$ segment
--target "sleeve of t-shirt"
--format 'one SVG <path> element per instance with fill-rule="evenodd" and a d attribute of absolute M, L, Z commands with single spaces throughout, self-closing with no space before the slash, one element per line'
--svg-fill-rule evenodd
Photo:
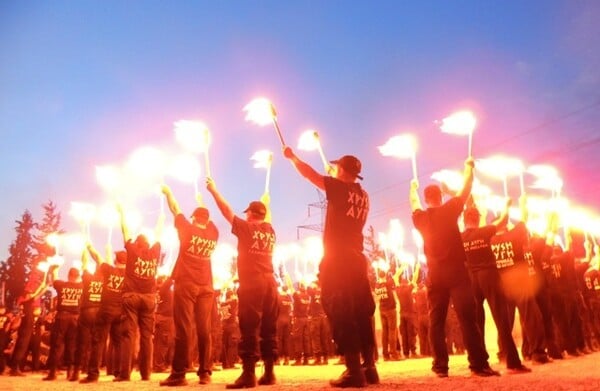
<path fill-rule="evenodd" d="M 425 211 L 418 209 L 420 210 L 416 210 L 412 213 L 412 217 L 413 225 L 419 230 L 422 228 L 423 224 L 423 218 L 424 220 L 426 214 Z"/>
<path fill-rule="evenodd" d="M 338 192 L 335 191 L 336 185 L 338 184 L 339 180 L 329 176 L 325 176 L 324 179 L 325 191 L 327 200 L 331 200 Z"/>
<path fill-rule="evenodd" d="M 130 239 L 126 241 L 124 246 L 127 252 L 130 252 L 136 250 L 133 248 L 134 244 L 133 241 Z"/>
<path fill-rule="evenodd" d="M 231 231 L 233 235 L 239 236 L 242 231 L 242 230 L 247 229 L 247 225 L 245 221 L 241 219 L 237 216 L 234 216 L 232 223 L 232 229 Z"/>
<path fill-rule="evenodd" d="M 56 291 L 61 290 L 64 285 L 64 281 L 60 280 L 58 280 L 53 282 L 53 286 Z"/>
<path fill-rule="evenodd" d="M 458 197 L 453 197 L 445 204 L 457 217 L 461 214 L 464 208 L 464 203 L 462 199 Z"/>
<path fill-rule="evenodd" d="M 219 233 L 218 229 L 215 224 L 211 221 L 210 220 L 209 225 L 210 228 L 213 232 L 215 241 L 216 239 L 217 241 L 219 237 Z"/>
<path fill-rule="evenodd" d="M 175 228 L 179 230 L 187 225 L 186 223 L 190 223 L 188 221 L 182 213 L 180 213 L 175 216 L 174 223 Z"/>

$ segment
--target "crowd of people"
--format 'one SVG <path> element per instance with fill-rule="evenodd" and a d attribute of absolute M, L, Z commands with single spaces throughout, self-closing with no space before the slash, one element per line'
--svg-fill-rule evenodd
<path fill-rule="evenodd" d="M 8 370 L 9 376 L 25 376 L 25 367 L 32 371 L 47 370 L 44 381 L 55 381 L 64 370 L 70 382 L 97 383 L 102 368 L 117 381 L 130 381 L 133 368 L 137 368 L 142 381 L 148 381 L 152 372 L 169 372 L 160 386 L 186 386 L 186 372 L 195 371 L 200 384 L 210 384 L 213 370 L 242 367 L 240 376 L 225 388 L 234 389 L 276 384 L 276 365 L 327 365 L 333 357 L 346 366 L 340 377 L 329 382 L 332 387 L 362 387 L 380 382 L 375 362 L 432 356 L 432 371 L 439 377 L 449 376 L 449 354 L 467 354 L 470 370 L 474 376 L 497 376 L 501 373 L 491 368 L 486 344 L 484 300 L 488 303 L 498 337 L 498 357 L 512 374 L 531 372 L 524 362 L 543 364 L 600 350 L 600 300 L 599 245 L 591 235 L 583 234 L 581 255 L 575 248 L 575 233 L 565 228 L 564 247 L 557 243 L 558 225 L 556 214 L 550 212 L 545 235 L 530 233 L 527 228 L 528 215 L 526 197 L 520 197 L 521 220 L 511 222 L 508 199 L 505 210 L 490 223 L 485 209 L 475 203 L 470 195 L 475 165 L 471 157 L 465 162 L 464 185 L 457 193 L 433 184 L 424 189 L 425 209 L 421 204 L 418 181 L 412 180 L 409 194 L 413 223 L 423 238 L 426 263 L 409 276 L 403 268 L 374 268 L 364 255 L 363 232 L 369 209 L 369 194 L 360 186 L 361 161 L 348 154 L 330 163 L 327 175 L 320 174 L 286 146 L 282 152 L 303 179 L 325 192 L 328 204 L 323 236 L 324 250 L 317 282 L 294 282 L 273 268 L 272 259 L 276 236 L 271 220 L 268 195 L 249 203 L 242 218 L 236 215 L 212 178 L 207 178 L 207 190 L 238 240 L 236 273 L 229 285 L 215 291 L 210 260 L 220 235 L 205 204 L 199 205 L 187 219 L 168 185 L 162 188 L 179 237 L 180 250 L 171 275 L 157 275 L 162 256 L 160 242 L 149 243 L 145 235 L 131 236 L 119 206 L 124 249 L 105 260 L 90 242 L 82 255 L 81 269 L 69 268 L 66 280 L 59 280 L 56 265 L 44 272 L 34 268 L 14 309 L 0 308 L 0 374 Z M 519 350 L 512 333 L 518 309 L 522 340 Z M 380 316 L 381 331 L 378 345 L 374 315 Z M 263 373 L 258 379 L 254 371 L 259 360 L 263 361 Z M 86 270 L 90 257 L 97 264 L 93 275 Z M 53 298 L 47 294 L 49 286 L 56 292 Z"/>

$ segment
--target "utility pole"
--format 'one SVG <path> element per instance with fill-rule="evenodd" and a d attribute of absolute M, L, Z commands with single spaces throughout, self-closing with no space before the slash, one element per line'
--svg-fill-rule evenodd
<path fill-rule="evenodd" d="M 318 202 L 310 203 L 308 204 L 307 217 L 312 217 L 318 212 L 320 224 L 297 225 L 297 239 L 300 240 L 302 230 L 309 230 L 319 232 L 323 232 L 324 222 L 324 210 L 326 209 L 327 203 L 324 193 L 316 189 L 319 200 Z"/>

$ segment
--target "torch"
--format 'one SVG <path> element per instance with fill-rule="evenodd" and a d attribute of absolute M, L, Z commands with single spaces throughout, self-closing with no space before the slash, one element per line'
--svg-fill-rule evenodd
<path fill-rule="evenodd" d="M 398 135 L 391 138 L 383 145 L 378 147 L 380 152 L 384 156 L 390 156 L 398 158 L 410 158 L 412 163 L 413 179 L 417 180 L 416 149 L 417 143 L 415 137 L 410 134 L 401 134 L 403 135 Z"/>
<path fill-rule="evenodd" d="M 324 167 L 326 172 L 330 171 L 331 167 L 328 161 L 325 156 L 320 142 L 320 138 L 318 132 L 315 130 L 309 129 L 301 134 L 298 144 L 298 149 L 308 151 L 313 151 L 316 149 L 319 153 Z"/>
<path fill-rule="evenodd" d="M 243 109 L 246 113 L 245 120 L 255 123 L 260 126 L 264 126 L 270 123 L 274 125 L 277 134 L 282 146 L 286 146 L 280 128 L 277 121 L 277 114 L 274 106 L 267 98 L 256 98 L 246 105 Z"/>
<path fill-rule="evenodd" d="M 472 157 L 472 137 L 477 121 L 472 112 L 468 111 L 459 111 L 442 120 L 442 123 L 440 129 L 445 133 L 457 135 L 468 135 L 468 156 Z"/>
<path fill-rule="evenodd" d="M 273 156 L 272 152 L 265 150 L 260 150 L 255 152 L 250 159 L 254 161 L 254 168 L 266 168 L 266 173 L 265 188 L 264 193 L 267 194 L 269 193 L 270 176 Z"/>

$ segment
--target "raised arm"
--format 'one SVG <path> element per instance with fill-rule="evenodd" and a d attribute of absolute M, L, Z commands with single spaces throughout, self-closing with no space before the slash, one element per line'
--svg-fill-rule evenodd
<path fill-rule="evenodd" d="M 313 185 L 322 190 L 325 191 L 325 185 L 324 176 L 320 174 L 313 168 L 308 164 L 300 159 L 293 151 L 288 145 L 283 148 L 283 154 L 292 164 L 299 174 L 313 184 Z"/>
<path fill-rule="evenodd" d="M 268 192 L 266 192 L 261 196 L 260 200 L 266 207 L 267 212 L 266 213 L 264 221 L 268 223 L 272 223 L 272 216 L 270 206 L 270 196 Z"/>
<path fill-rule="evenodd" d="M 462 189 L 457 193 L 457 197 L 461 198 L 465 204 L 470 195 L 472 188 L 474 177 L 474 159 L 470 156 L 465 162 L 465 167 L 463 173 L 463 180 L 464 180 Z"/>
<path fill-rule="evenodd" d="M 129 230 L 125 220 L 125 217 L 122 205 L 119 203 L 117 203 L 117 208 L 120 218 L 120 223 L 124 241 L 125 243 L 129 241 L 131 238 Z"/>
<path fill-rule="evenodd" d="M 512 201 L 509 197 L 506 201 L 505 206 L 501 213 L 492 223 L 492 225 L 499 226 L 505 225 L 508 221 L 509 217 L 509 209 L 512 203 Z"/>
<path fill-rule="evenodd" d="M 419 183 L 417 179 L 412 179 L 410 183 L 410 185 L 409 200 L 412 212 L 414 212 L 417 210 L 421 210 L 422 208 L 420 198 L 418 193 Z"/>
<path fill-rule="evenodd" d="M 233 210 L 227 201 L 220 193 L 217 189 L 214 181 L 211 177 L 206 179 L 207 190 L 212 196 L 216 203 L 218 208 L 224 217 L 229 223 L 233 223 L 233 220 L 235 216 Z"/>
<path fill-rule="evenodd" d="M 94 247 L 91 243 L 86 244 L 86 248 L 94 262 L 96 262 L 96 265 L 99 266 L 103 263 L 105 263 L 105 261 L 100 254 Z"/>
<path fill-rule="evenodd" d="M 165 184 L 166 185 L 162 185 L 161 190 L 164 195 L 165 195 L 167 202 L 168 207 L 174 217 L 181 213 L 182 213 L 178 203 L 173 194 L 169 186 Z"/>

